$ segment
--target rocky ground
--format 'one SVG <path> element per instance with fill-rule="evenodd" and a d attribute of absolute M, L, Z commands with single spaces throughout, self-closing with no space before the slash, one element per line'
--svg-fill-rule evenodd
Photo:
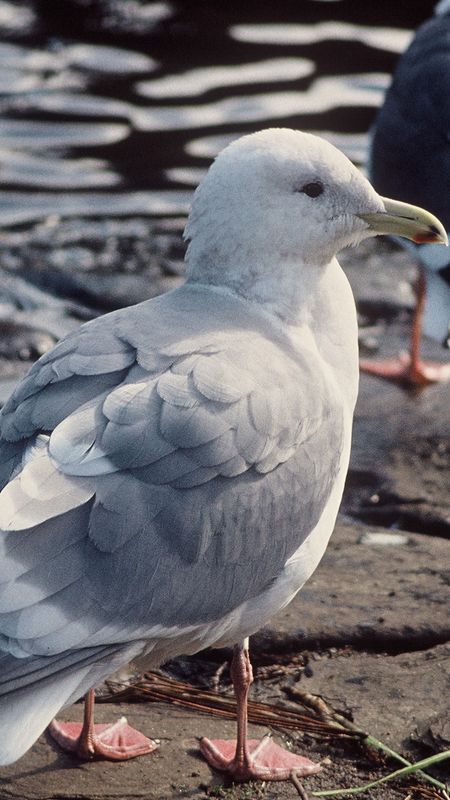
<path fill-rule="evenodd" d="M 295 601 L 252 640 L 256 679 L 252 699 L 304 712 L 305 694 L 321 695 L 329 705 L 411 761 L 450 747 L 448 696 L 450 666 L 449 577 L 449 502 L 450 422 L 448 411 L 448 386 L 413 392 L 363 375 L 356 413 L 352 459 L 340 520 L 321 566 Z M 52 220 L 31 230 L 6 233 L 0 242 L 0 401 L 4 399 L 32 361 L 63 333 L 98 313 L 155 294 L 179 283 L 183 271 L 179 220 L 160 223 L 150 232 L 146 221 L 138 219 L 108 223 Z M 233 721 L 169 703 L 137 703 L 108 701 L 98 706 L 97 721 L 114 719 L 123 713 L 139 728 L 162 742 L 153 755 L 123 764 L 80 764 L 57 751 L 45 735 L 20 762 L 1 771 L 0 800 L 145 798 L 158 800 L 180 797 L 196 799 L 293 798 L 299 795 L 293 784 L 262 784 L 239 787 L 227 786 L 198 756 L 198 738 L 203 734 L 219 738 L 233 735 Z M 361 348 L 367 353 L 393 354 L 406 346 L 413 301 L 410 279 L 414 272 L 408 257 L 388 242 L 372 240 L 341 258 L 358 299 L 361 327 Z M 273 730 L 289 746 L 323 762 L 323 773 L 304 782 L 311 797 L 321 791 L 361 785 L 397 768 L 353 737 L 323 736 L 284 728 L 282 716 Z M 170 663 L 165 672 L 200 687 L 231 694 L 225 652 L 208 653 Z M 385 784 L 361 796 L 382 800 L 440 797 L 412 787 L 420 781 L 414 776 L 401 783 Z M 437 359 L 448 359 L 448 352 L 427 341 L 424 352 Z M 79 718 L 82 710 L 80 704 L 63 712 L 66 718 Z M 268 727 L 252 725 L 252 734 L 261 736 Z M 436 774 L 445 781 L 444 768 Z"/>

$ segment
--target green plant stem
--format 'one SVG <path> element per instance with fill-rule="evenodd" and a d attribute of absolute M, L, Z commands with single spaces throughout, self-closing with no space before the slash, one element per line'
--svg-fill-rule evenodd
<path fill-rule="evenodd" d="M 364 743 L 381 750 L 394 759 L 407 766 L 413 766 L 413 764 L 402 756 L 374 737 L 368 734 L 364 741 Z M 417 774 L 421 776 L 425 780 L 440 789 L 446 789 L 445 785 L 441 782 L 419 769 L 417 769 Z"/>
<path fill-rule="evenodd" d="M 311 792 L 312 797 L 332 797 L 352 795 L 356 794 L 363 793 L 378 785 L 395 779 L 404 777 L 408 775 L 430 767 L 450 758 L 450 750 L 433 755 L 414 764 L 410 764 L 383 777 L 362 786 L 354 787 L 347 789 L 327 790 Z M 446 787 L 441 783 L 442 789 Z"/>
<path fill-rule="evenodd" d="M 376 749 L 380 750 L 388 755 L 393 759 L 406 766 L 412 766 L 411 762 L 406 759 L 387 745 L 382 742 L 371 735 L 364 732 L 357 726 L 332 709 L 330 713 L 331 718 L 340 726 L 361 735 L 363 743 Z M 429 783 L 442 790 L 446 789 L 444 784 L 421 770 L 417 770 L 417 774 Z"/>

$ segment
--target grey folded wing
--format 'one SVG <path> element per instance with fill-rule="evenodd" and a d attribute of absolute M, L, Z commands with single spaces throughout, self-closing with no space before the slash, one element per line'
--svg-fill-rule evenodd
<path fill-rule="evenodd" d="M 7 404 L 1 416 L 2 451 L 8 483 L 0 496 L 0 623 L 2 647 L 19 656 L 55 654 L 76 647 L 94 647 L 172 635 L 175 630 L 215 620 L 268 588 L 280 573 L 286 561 L 319 521 L 338 471 L 343 444 L 343 411 L 314 352 L 306 349 L 301 357 L 278 328 L 251 306 L 236 298 L 185 287 L 161 298 L 89 323 L 38 362 Z"/>

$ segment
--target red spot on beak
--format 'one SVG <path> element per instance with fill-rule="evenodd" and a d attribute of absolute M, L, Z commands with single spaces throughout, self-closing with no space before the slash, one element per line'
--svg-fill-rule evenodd
<path fill-rule="evenodd" d="M 439 243 L 443 241 L 440 236 L 437 232 L 431 231 L 427 231 L 425 232 L 416 234 L 413 239 L 414 242 L 419 244 L 426 243 Z"/>

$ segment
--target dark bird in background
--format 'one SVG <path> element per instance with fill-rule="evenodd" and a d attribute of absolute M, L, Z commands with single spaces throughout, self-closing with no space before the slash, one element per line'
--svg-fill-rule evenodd
<path fill-rule="evenodd" d="M 370 175 L 374 187 L 382 194 L 428 208 L 442 221 L 448 232 L 450 228 L 450 0 L 444 0 L 437 5 L 434 16 L 419 28 L 412 42 L 399 61 L 390 87 L 376 121 L 371 150 Z M 420 359 L 420 347 L 422 332 L 449 348 L 450 300 L 450 251 L 430 243 L 420 247 L 412 242 L 402 244 L 412 252 L 419 265 L 419 273 L 416 287 L 416 301 L 409 354 L 402 353 L 399 357 L 385 361 L 363 360 L 360 368 L 376 375 L 414 385 L 422 385 L 450 380 L 450 363 L 431 363 Z"/>

